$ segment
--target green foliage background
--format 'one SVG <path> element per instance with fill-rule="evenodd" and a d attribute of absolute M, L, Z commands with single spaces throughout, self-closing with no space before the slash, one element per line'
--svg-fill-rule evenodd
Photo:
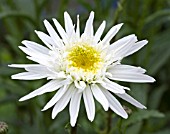
<path fill-rule="evenodd" d="M 96 29 L 103 20 L 107 20 L 107 26 L 105 32 L 113 25 L 122 22 L 125 24 L 116 37 L 118 39 L 126 35 L 134 33 L 137 35 L 139 40 L 146 39 L 150 42 L 143 49 L 131 56 L 123 60 L 123 63 L 128 63 L 146 68 L 148 74 L 152 76 L 156 79 L 156 82 L 152 84 L 137 84 L 123 83 L 131 88 L 130 94 L 147 106 L 148 110 L 140 110 L 121 100 L 123 105 L 128 106 L 132 111 L 127 120 L 122 119 L 110 111 L 105 112 L 100 105 L 96 102 L 96 116 L 93 122 L 88 121 L 86 115 L 83 102 L 80 110 L 77 129 L 79 134 L 152 134 L 170 134 L 170 74 L 170 0 L 0 0 L 0 121 L 6 122 L 9 126 L 8 134 L 67 134 L 70 130 L 68 107 L 53 120 L 51 118 L 51 109 L 41 113 L 41 109 L 54 93 L 50 93 L 37 97 L 25 102 L 18 102 L 19 98 L 42 85 L 47 80 L 29 81 L 19 81 L 10 79 L 10 75 L 23 71 L 21 70 L 8 68 L 7 65 L 13 63 L 32 63 L 25 58 L 26 55 L 22 53 L 18 47 L 23 39 L 32 40 L 41 43 L 35 34 L 34 30 L 46 31 L 43 25 L 43 20 L 47 19 L 51 22 L 52 18 L 56 18 L 63 26 L 63 15 L 64 11 L 68 11 L 75 23 L 76 21 L 76 15 L 80 14 L 81 27 L 82 31 L 91 10 L 95 11 L 95 20 L 94 24 Z"/>

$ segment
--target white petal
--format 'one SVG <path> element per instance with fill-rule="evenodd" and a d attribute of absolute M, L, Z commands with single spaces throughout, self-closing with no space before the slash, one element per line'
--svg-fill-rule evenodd
<path fill-rule="evenodd" d="M 76 92 L 75 91 L 71 99 L 69 108 L 70 118 L 70 122 L 72 127 L 74 127 L 76 123 L 79 111 L 80 106 L 80 102 L 82 94 L 83 93 L 79 93 L 77 89 Z"/>
<path fill-rule="evenodd" d="M 108 101 L 103 93 L 99 87 L 95 84 L 94 83 L 91 87 L 91 88 L 93 95 L 98 102 L 102 105 L 105 111 L 107 111 L 109 107 L 109 105 Z"/>
<path fill-rule="evenodd" d="M 30 67 L 35 66 L 39 66 L 39 64 L 12 64 L 7 66 L 10 66 L 8 67 L 21 68 L 29 67 L 32 66 Z"/>
<path fill-rule="evenodd" d="M 31 72 L 22 72 L 24 73 L 19 73 L 11 76 L 12 79 L 27 80 L 32 80 L 41 79 L 47 77 L 46 73 L 45 75 L 43 74 L 38 74 Z"/>
<path fill-rule="evenodd" d="M 109 102 L 109 105 L 112 110 L 117 114 L 126 119 L 128 118 L 128 115 L 123 108 L 119 102 L 110 92 L 106 90 L 102 90 Z"/>
<path fill-rule="evenodd" d="M 63 47 L 63 43 L 62 43 L 60 38 L 54 29 L 51 25 L 47 20 L 44 20 L 44 24 L 47 30 L 50 35 L 52 40 L 54 41 L 55 45 L 55 46 L 61 48 L 59 47 Z M 53 45 L 54 45 L 54 44 L 53 43 Z"/>
<path fill-rule="evenodd" d="M 101 82 L 101 86 L 110 91 L 114 93 L 122 93 L 120 94 L 125 93 L 125 91 L 123 87 L 124 86 L 121 86 L 118 84 L 109 80 L 110 79 L 105 78 L 103 82 L 102 84 Z"/>
<path fill-rule="evenodd" d="M 142 109 L 146 109 L 146 107 L 136 100 L 126 93 L 124 94 L 115 94 L 118 96 L 128 102 L 137 107 Z"/>
<path fill-rule="evenodd" d="M 66 85 L 64 86 L 57 91 L 57 92 L 53 97 L 45 106 L 41 111 L 44 111 L 48 109 L 58 102 L 58 101 L 65 93 L 68 89 L 68 86 Z"/>
<path fill-rule="evenodd" d="M 130 39 L 132 40 L 128 40 L 125 44 L 117 46 L 117 48 L 116 48 L 112 51 L 111 52 L 113 56 L 114 60 L 119 60 L 123 58 L 124 56 L 125 58 L 125 56 L 131 47 L 135 44 L 136 40 L 136 37 L 132 38 Z"/>
<path fill-rule="evenodd" d="M 54 43 L 50 36 L 49 36 L 46 34 L 40 31 L 36 31 L 35 29 L 35 32 L 37 35 L 41 40 L 48 48 L 52 49 L 52 46 L 50 45 L 54 45 Z"/>
<path fill-rule="evenodd" d="M 27 71 L 36 73 L 41 74 L 52 74 L 52 72 L 48 70 L 46 66 L 40 65 L 35 65 L 37 66 L 33 65 L 35 66 L 29 66 L 25 67 L 26 72 Z"/>
<path fill-rule="evenodd" d="M 133 45 L 132 46 L 128 51 L 125 56 L 128 56 L 136 52 L 147 44 L 149 42 L 147 40 L 144 40 L 140 41 L 136 43 Z"/>
<path fill-rule="evenodd" d="M 133 72 L 131 71 L 122 70 L 120 71 L 114 72 L 112 73 L 112 77 L 109 77 L 109 79 L 121 81 L 131 82 L 144 83 L 149 82 L 147 83 L 151 82 L 154 82 L 155 80 L 155 79 L 147 75 L 140 73 Z"/>
<path fill-rule="evenodd" d="M 86 86 L 86 88 L 83 92 L 83 97 L 85 106 L 88 119 L 92 122 L 94 120 L 95 114 L 95 105 L 92 93 L 90 87 L 88 86 L 90 85 Z"/>
<path fill-rule="evenodd" d="M 86 23 L 84 33 L 86 36 L 92 37 L 93 35 L 94 30 L 93 27 L 94 14 L 93 10 L 90 14 L 89 18 Z"/>
<path fill-rule="evenodd" d="M 74 83 L 76 87 L 77 88 L 81 90 L 82 92 L 86 87 L 86 83 L 83 81 L 76 81 L 75 79 Z"/>
<path fill-rule="evenodd" d="M 69 38 L 72 36 L 75 36 L 75 33 L 73 23 L 70 16 L 67 12 L 64 12 L 64 18 L 66 33 L 67 33 Z"/>
<path fill-rule="evenodd" d="M 54 23 L 57 29 L 65 44 L 69 43 L 68 42 L 68 37 L 65 31 L 58 21 L 57 20 L 53 18 Z"/>
<path fill-rule="evenodd" d="M 35 55 L 36 57 L 27 56 L 28 59 L 43 65 L 46 66 L 51 66 L 51 63 L 47 60 L 49 60 L 49 58 L 41 56 Z"/>
<path fill-rule="evenodd" d="M 125 44 L 127 44 L 127 42 L 131 41 L 136 42 L 137 41 L 137 37 L 133 34 L 131 35 L 129 35 L 122 38 L 111 44 L 109 49 L 112 50 L 113 50 L 117 49 Z"/>
<path fill-rule="evenodd" d="M 103 41 L 102 39 L 103 44 L 107 44 L 109 41 L 110 43 L 110 41 L 117 33 L 120 29 L 123 24 L 121 24 L 123 23 L 119 24 L 115 26 L 114 26 L 111 28 L 103 39 Z"/>
<path fill-rule="evenodd" d="M 40 57 L 44 59 L 49 59 L 49 56 L 40 52 L 34 51 L 29 48 L 23 47 L 24 46 L 19 46 L 20 49 L 25 53 L 30 56 L 35 57 Z"/>
<path fill-rule="evenodd" d="M 100 40 L 101 36 L 102 35 L 106 25 L 106 21 L 103 21 L 102 23 L 97 30 L 94 37 L 94 40 L 96 43 Z"/>
<path fill-rule="evenodd" d="M 19 101 L 24 101 L 32 98 L 36 96 L 41 95 L 48 92 L 51 92 L 58 89 L 58 88 L 62 87 L 64 83 L 61 82 L 61 80 L 51 80 L 51 81 L 41 87 L 36 90 L 35 90 L 27 95 L 21 98 Z"/>
<path fill-rule="evenodd" d="M 54 119 L 57 115 L 57 114 L 63 110 L 67 105 L 69 102 L 72 95 L 75 91 L 75 88 L 72 84 L 66 92 L 61 98 L 55 105 L 52 111 L 52 119 Z"/>
<path fill-rule="evenodd" d="M 36 52 L 42 53 L 48 55 L 49 51 L 50 50 L 45 47 L 37 43 L 30 41 L 25 40 L 21 42 L 23 43 L 21 44 L 23 44 L 28 48 L 29 48 L 33 51 L 38 51 Z"/>
<path fill-rule="evenodd" d="M 109 67 L 109 68 L 110 69 L 106 70 L 112 74 L 119 72 L 125 73 L 123 72 L 127 73 L 125 72 L 130 72 L 134 73 L 132 72 L 141 73 L 145 73 L 146 71 L 146 70 L 140 67 L 138 67 L 127 65 L 117 64 L 119 65 L 114 65 L 113 67 Z"/>
<path fill-rule="evenodd" d="M 77 15 L 77 21 L 76 34 L 78 40 L 80 37 L 80 28 L 79 15 Z"/>

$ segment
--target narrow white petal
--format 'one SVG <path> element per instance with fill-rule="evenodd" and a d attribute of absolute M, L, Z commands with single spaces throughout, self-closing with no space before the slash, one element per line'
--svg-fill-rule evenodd
<path fill-rule="evenodd" d="M 102 23 L 97 30 L 94 37 L 94 40 L 96 43 L 100 40 L 101 36 L 102 35 L 106 25 L 106 21 L 103 21 Z"/>
<path fill-rule="evenodd" d="M 64 19 L 66 32 L 68 35 L 68 37 L 71 37 L 73 33 L 73 37 L 75 35 L 74 26 L 72 20 L 70 16 L 67 12 L 64 12 Z"/>
<path fill-rule="evenodd" d="M 92 93 L 90 87 L 88 86 L 90 85 L 86 86 L 86 88 L 83 92 L 83 97 L 85 106 L 88 119 L 92 122 L 94 120 L 95 114 L 95 105 Z"/>
<path fill-rule="evenodd" d="M 65 31 L 58 21 L 57 20 L 53 18 L 54 23 L 57 29 L 65 44 L 69 43 L 68 42 L 68 37 Z"/>
<path fill-rule="evenodd" d="M 125 56 L 128 56 L 136 52 L 147 44 L 149 42 L 147 40 L 144 40 L 140 41 L 136 43 L 133 45 L 132 46 L 128 51 Z"/>
<path fill-rule="evenodd" d="M 41 111 L 44 111 L 50 108 L 55 104 L 57 103 L 59 99 L 63 96 L 68 89 L 68 86 L 66 85 L 64 86 L 57 91 L 57 92 L 53 97 L 45 106 Z"/>
<path fill-rule="evenodd" d="M 61 98 L 55 105 L 52 111 L 52 119 L 54 119 L 57 115 L 59 112 L 60 112 L 66 107 L 70 100 L 72 95 L 75 91 L 75 88 L 72 84 L 69 88 Z"/>
<path fill-rule="evenodd" d="M 93 27 L 94 14 L 93 10 L 90 14 L 90 15 L 86 23 L 84 33 L 86 36 L 92 37 L 93 35 L 94 30 Z"/>
<path fill-rule="evenodd" d="M 104 45 L 105 44 L 109 42 L 110 42 L 110 41 L 117 33 L 120 29 L 123 24 L 121 24 L 123 23 L 119 24 L 115 26 L 114 26 L 111 28 L 103 39 L 102 41 Z"/>
<path fill-rule="evenodd" d="M 44 20 L 44 24 L 47 30 L 51 37 L 51 38 L 54 42 L 56 47 L 62 47 L 63 45 L 60 38 L 54 29 L 51 25 L 47 20 Z M 53 45 L 54 45 L 54 44 L 53 43 Z"/>
<path fill-rule="evenodd" d="M 119 65 L 112 66 L 114 67 L 110 67 L 108 68 L 110 69 L 106 70 L 112 74 L 119 72 L 126 73 L 126 72 L 130 72 L 135 73 L 133 72 L 140 73 L 145 73 L 146 71 L 146 70 L 140 67 L 138 67 L 127 65 L 117 64 Z"/>
<path fill-rule="evenodd" d="M 94 83 L 91 87 L 91 88 L 93 95 L 98 102 L 102 105 L 105 111 L 107 111 L 109 107 L 109 105 L 108 101 L 103 93 L 99 87 L 95 84 Z"/>
<path fill-rule="evenodd" d="M 29 48 L 33 51 L 38 51 L 36 52 L 42 53 L 48 55 L 49 51 L 49 49 L 37 43 L 30 41 L 25 40 L 21 42 L 23 43 L 21 44 L 23 44 L 28 48 Z"/>
<path fill-rule="evenodd" d="M 139 73 L 129 71 L 125 71 L 123 72 L 122 70 L 117 72 L 112 73 L 112 77 L 109 77 L 109 79 L 121 81 L 130 82 L 144 83 L 148 83 L 153 82 L 156 80 L 150 76 L 149 76 L 145 74 Z"/>
<path fill-rule="evenodd" d="M 51 38 L 51 37 L 44 33 L 40 31 L 36 31 L 35 29 L 35 32 L 37 35 L 41 40 L 48 48 L 52 49 L 52 46 L 50 45 L 54 45 L 54 42 Z"/>
<path fill-rule="evenodd" d="M 109 102 L 109 105 L 112 110 L 117 114 L 122 117 L 126 119 L 128 118 L 128 115 L 123 108 L 119 102 L 110 92 L 106 90 L 102 90 Z"/>
<path fill-rule="evenodd" d="M 34 80 L 41 79 L 47 77 L 47 75 L 42 74 L 38 74 L 31 72 L 21 72 L 23 73 L 19 73 L 11 76 L 12 79 L 27 80 Z"/>
<path fill-rule="evenodd" d="M 77 15 L 77 21 L 76 34 L 78 40 L 80 37 L 80 28 L 79 15 Z"/>
<path fill-rule="evenodd" d="M 78 90 L 76 90 L 71 98 L 69 109 L 70 117 L 70 122 L 72 127 L 74 127 L 76 123 L 79 111 L 80 105 L 80 104 L 82 93 L 79 93 Z"/>
<path fill-rule="evenodd" d="M 36 90 L 35 90 L 27 95 L 21 98 L 19 101 L 24 101 L 32 98 L 36 96 L 41 95 L 48 92 L 51 92 L 58 89 L 58 88 L 62 87 L 64 83 L 61 83 L 61 80 L 51 80 L 51 81 L 41 87 Z"/>
<path fill-rule="evenodd" d="M 118 96 L 128 102 L 137 107 L 142 109 L 146 109 L 146 107 L 136 100 L 126 93 L 124 94 L 115 94 Z"/>
<path fill-rule="evenodd" d="M 30 67 L 35 66 L 41 66 L 38 64 L 12 64 L 7 66 L 10 66 L 8 67 L 21 68 L 29 67 L 32 66 Z"/>
<path fill-rule="evenodd" d="M 114 93 L 122 93 L 120 94 L 125 93 L 125 91 L 123 87 L 124 86 L 121 86 L 118 84 L 109 80 L 110 79 L 105 78 L 103 82 L 103 83 L 100 84 L 101 86 L 110 91 Z"/>

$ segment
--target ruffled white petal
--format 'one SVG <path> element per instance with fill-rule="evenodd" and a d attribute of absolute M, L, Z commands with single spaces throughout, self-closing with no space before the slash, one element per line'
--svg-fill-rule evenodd
<path fill-rule="evenodd" d="M 100 40 L 101 36 L 102 35 L 106 25 L 106 21 L 103 21 L 102 23 L 97 30 L 94 36 L 94 40 L 96 44 L 99 40 Z"/>
<path fill-rule="evenodd" d="M 155 80 L 155 79 L 145 74 L 143 74 L 140 72 L 136 72 L 125 70 L 119 69 L 121 70 L 117 69 L 116 73 L 114 70 L 112 73 L 111 71 L 112 75 L 110 78 L 108 75 L 109 79 L 121 81 L 131 82 L 144 83 L 154 82 Z"/>
<path fill-rule="evenodd" d="M 123 108 L 119 102 L 110 92 L 106 90 L 102 90 L 109 102 L 109 107 L 117 114 L 126 119 L 128 118 L 128 115 Z"/>
<path fill-rule="evenodd" d="M 25 40 L 21 42 L 23 43 L 22 44 L 26 45 L 25 46 L 33 51 L 41 53 L 48 55 L 49 51 L 49 49 L 37 43 L 30 41 Z"/>
<path fill-rule="evenodd" d="M 49 60 L 49 58 L 41 56 L 35 55 L 33 57 L 31 56 L 27 56 L 28 59 L 38 63 L 45 66 L 51 66 L 51 64 Z"/>
<path fill-rule="evenodd" d="M 51 80 L 51 81 L 41 87 L 36 90 L 35 90 L 27 95 L 21 98 L 19 101 L 24 101 L 32 98 L 36 96 L 41 95 L 45 93 L 54 91 L 63 86 L 65 83 L 62 82 L 62 80 Z"/>
<path fill-rule="evenodd" d="M 137 37 L 133 34 L 131 35 L 129 35 L 122 38 L 116 41 L 109 46 L 110 51 L 111 50 L 114 50 L 119 48 L 125 44 L 127 44 L 127 42 L 131 41 L 136 42 L 137 41 Z"/>
<path fill-rule="evenodd" d="M 59 99 L 63 96 L 68 89 L 68 86 L 66 85 L 64 86 L 57 91 L 57 92 L 53 97 L 45 106 L 41 111 L 44 111 L 50 108 L 55 104 L 57 103 Z"/>
<path fill-rule="evenodd" d="M 130 38 L 130 40 L 129 40 L 124 44 L 118 46 L 118 44 L 116 48 L 115 46 L 115 50 L 114 48 L 112 51 L 110 51 L 112 54 L 112 59 L 113 61 L 120 60 L 124 57 L 125 57 L 125 56 L 132 46 L 133 45 L 134 45 L 137 39 L 136 40 L 136 36 L 132 37 L 134 38 Z"/>
<path fill-rule="evenodd" d="M 69 108 L 70 118 L 70 122 L 72 127 L 74 127 L 76 123 L 79 111 L 81 98 L 82 94 L 83 93 L 79 93 L 77 89 L 72 96 L 71 99 Z"/>
<path fill-rule="evenodd" d="M 124 86 L 121 86 L 118 84 L 109 80 L 110 79 L 105 78 L 102 83 L 100 83 L 101 86 L 110 91 L 114 93 L 121 93 L 119 94 L 125 93 L 125 91 L 123 87 Z"/>
<path fill-rule="evenodd" d="M 50 58 L 49 55 L 45 54 L 42 53 L 37 51 L 33 51 L 29 48 L 23 47 L 24 46 L 19 46 L 19 47 L 23 52 L 32 57 L 35 57 L 40 58 L 40 57 L 44 59 L 49 59 Z"/>
<path fill-rule="evenodd" d="M 11 76 L 12 79 L 27 80 L 35 80 L 45 78 L 48 76 L 45 74 L 39 74 L 32 72 L 21 72 L 23 73 L 19 73 Z"/>
<path fill-rule="evenodd" d="M 140 67 L 137 67 L 128 65 L 118 64 L 119 65 L 110 66 L 108 70 L 106 70 L 112 74 L 119 72 L 123 71 L 122 72 L 122 73 L 126 72 L 130 72 L 134 73 L 132 72 L 141 73 L 145 73 L 146 71 L 146 70 Z"/>
<path fill-rule="evenodd" d="M 52 44 L 56 46 L 54 47 L 59 47 L 59 48 L 63 47 L 63 44 L 60 38 L 54 29 L 51 25 L 47 20 L 44 20 L 44 24 L 47 30 L 50 35 L 52 40 L 53 40 L 55 44 Z"/>
<path fill-rule="evenodd" d="M 94 12 L 92 11 L 90 14 L 89 18 L 86 23 L 84 33 L 86 36 L 92 37 L 94 32 L 93 25 L 94 16 Z"/>
<path fill-rule="evenodd" d="M 102 41 L 103 44 L 107 44 L 109 41 L 110 43 L 110 41 L 117 33 L 120 29 L 123 24 L 122 23 L 117 25 L 116 25 L 111 28 L 105 36 Z"/>
<path fill-rule="evenodd" d="M 74 86 L 72 84 L 66 92 L 61 98 L 55 105 L 52 111 L 52 119 L 54 119 L 57 115 L 59 112 L 60 112 L 66 107 L 70 100 L 75 91 L 76 91 Z"/>
<path fill-rule="evenodd" d="M 143 40 L 141 41 L 140 41 L 136 43 L 133 45 L 132 46 L 128 51 L 125 56 L 125 57 L 130 55 L 136 52 L 147 44 L 149 42 L 147 40 Z"/>
<path fill-rule="evenodd" d="M 98 102 L 102 105 L 105 111 L 107 111 L 109 107 L 109 105 L 108 101 L 103 93 L 99 87 L 95 84 L 94 84 L 90 86 L 92 87 L 91 88 L 93 95 Z"/>
<path fill-rule="evenodd" d="M 95 105 L 92 93 L 89 85 L 87 86 L 86 87 L 86 88 L 83 92 L 83 97 L 85 106 L 88 119 L 92 122 L 94 120 L 95 114 Z"/>
<path fill-rule="evenodd" d="M 147 108 L 136 100 L 126 93 L 124 94 L 115 94 L 118 96 L 128 102 L 137 107 L 142 109 L 146 109 Z"/>

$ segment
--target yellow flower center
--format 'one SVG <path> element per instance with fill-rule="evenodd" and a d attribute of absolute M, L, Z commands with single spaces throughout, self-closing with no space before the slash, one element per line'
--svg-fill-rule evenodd
<path fill-rule="evenodd" d="M 68 52 L 69 52 L 68 55 L 68 59 L 70 62 L 69 67 L 73 67 L 77 69 L 81 69 L 85 72 L 91 72 L 96 73 L 99 68 L 100 68 L 101 64 L 100 64 L 102 61 L 100 52 L 98 51 L 93 47 L 85 43 L 81 44 L 82 43 L 78 44 L 77 44 L 71 48 Z"/>

